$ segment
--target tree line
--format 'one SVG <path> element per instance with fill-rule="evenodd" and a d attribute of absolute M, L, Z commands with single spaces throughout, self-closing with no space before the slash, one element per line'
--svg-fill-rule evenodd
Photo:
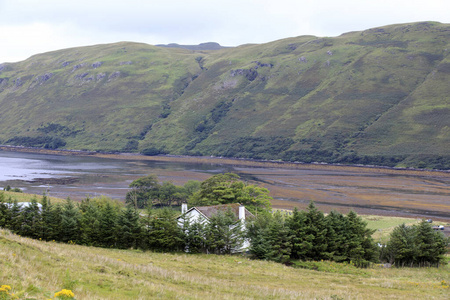
<path fill-rule="evenodd" d="M 315 207 L 312 201 L 305 211 L 294 210 L 289 216 L 278 212 L 272 213 L 265 190 L 254 192 L 256 187 L 240 182 L 235 174 L 220 174 L 211 177 L 200 184 L 187 200 L 193 205 L 211 205 L 233 203 L 241 201 L 247 204 L 255 216 L 241 223 L 231 210 L 220 211 L 206 222 L 193 221 L 184 216 L 177 218 L 181 213 L 168 207 L 156 209 L 148 204 L 144 210 L 137 210 L 133 201 L 128 201 L 128 205 L 104 197 L 96 198 L 87 198 L 78 203 L 68 199 L 63 203 L 52 204 L 45 194 L 39 202 L 35 196 L 27 206 L 21 207 L 17 201 L 7 197 L 0 191 L 0 227 L 6 228 L 17 234 L 37 239 L 108 248 L 137 249 L 167 252 L 186 251 L 193 253 L 203 253 L 226 254 L 240 248 L 245 239 L 250 242 L 249 254 L 256 259 L 270 260 L 287 264 L 297 260 L 327 260 L 339 262 L 351 262 L 360 267 L 368 266 L 372 262 L 384 261 L 399 266 L 437 266 L 444 261 L 448 241 L 441 232 L 434 231 L 429 223 L 423 222 L 415 226 L 400 225 L 392 232 L 389 242 L 381 247 L 375 243 L 372 237 L 374 230 L 367 228 L 367 223 L 352 210 L 346 215 L 333 211 L 326 215 Z"/>
<path fill-rule="evenodd" d="M 164 206 L 181 205 L 181 203 L 186 202 L 191 206 L 203 206 L 236 203 L 240 203 L 253 213 L 268 213 L 271 209 L 271 201 L 273 198 L 269 196 L 269 190 L 256 185 L 243 182 L 237 174 L 231 173 L 214 175 L 202 182 L 190 180 L 182 186 L 176 186 L 171 182 L 167 182 L 159 183 L 157 175 L 149 175 L 133 181 L 129 186 L 131 190 L 126 194 L 126 203 L 132 205 L 136 208 L 142 209 L 153 206 Z"/>
<path fill-rule="evenodd" d="M 104 197 L 90 199 L 86 198 L 77 204 L 69 198 L 63 203 L 53 204 L 44 194 L 39 202 L 35 196 L 28 205 L 23 206 L 11 198 L 6 199 L 4 193 L 0 192 L 0 227 L 11 230 L 15 234 L 36 239 L 108 248 L 153 250 L 151 251 L 172 252 L 183 251 L 222 254 L 230 253 L 243 242 L 245 235 L 242 225 L 232 211 L 223 211 L 210 218 L 208 223 L 190 222 L 187 218 L 176 219 L 181 213 L 167 207 L 160 209 L 147 208 L 144 212 L 140 212 L 131 205 L 125 205 Z"/>

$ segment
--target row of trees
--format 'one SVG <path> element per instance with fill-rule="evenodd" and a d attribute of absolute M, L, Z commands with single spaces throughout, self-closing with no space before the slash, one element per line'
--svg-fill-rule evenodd
<path fill-rule="evenodd" d="M 207 222 L 192 222 L 186 219 L 176 219 L 178 213 L 168 208 L 155 210 L 149 209 L 141 215 L 130 205 L 124 207 L 119 203 L 103 198 L 91 199 L 87 198 L 77 205 L 69 199 L 63 204 L 52 204 L 44 195 L 39 205 L 35 198 L 29 205 L 23 208 L 16 202 L 5 201 L 3 194 L 0 194 L 0 227 L 7 228 L 20 235 L 43 240 L 51 240 L 103 247 L 151 249 L 158 251 L 181 251 L 187 249 L 192 252 L 214 253 L 218 254 L 229 253 L 240 246 L 246 237 L 251 241 L 250 251 L 256 258 L 287 262 L 292 259 L 313 260 L 325 259 L 339 261 L 353 261 L 361 265 L 376 259 L 376 253 L 370 230 L 356 213 L 351 212 L 346 216 L 333 212 L 326 217 L 311 203 L 307 211 L 295 210 L 292 216 L 283 216 L 279 213 L 271 214 L 260 214 L 248 221 L 244 231 L 241 223 L 231 211 L 219 213 Z"/>
<path fill-rule="evenodd" d="M 443 260 L 448 242 L 442 233 L 434 231 L 429 223 L 423 222 L 415 226 L 401 225 L 394 230 L 387 245 L 382 247 L 377 247 L 372 238 L 373 230 L 368 229 L 366 223 L 353 211 L 345 215 L 332 211 L 326 216 L 311 203 L 305 211 L 294 210 L 293 215 L 283 215 L 278 212 L 270 214 L 270 201 L 266 190 L 240 181 L 236 174 L 218 174 L 197 185 L 188 200 L 193 205 L 212 205 L 238 202 L 243 204 L 253 212 L 255 217 L 246 220 L 245 227 L 231 211 L 221 212 L 210 218 L 208 222 L 192 222 L 185 217 L 177 218 L 179 212 L 167 207 L 160 209 L 154 209 L 149 205 L 140 214 L 132 200 L 127 206 L 106 198 L 85 199 L 79 203 L 75 203 L 69 199 L 63 203 L 54 204 L 44 195 L 39 204 L 35 197 L 28 205 L 22 207 L 15 201 L 5 198 L 5 194 L 0 191 L 0 227 L 7 228 L 15 233 L 37 239 L 69 242 L 92 246 L 122 248 L 129 248 L 159 251 L 188 251 L 192 253 L 209 253 L 224 254 L 240 247 L 246 238 L 250 243 L 249 251 L 255 258 L 287 263 L 293 260 L 331 260 L 339 262 L 352 262 L 359 266 L 365 266 L 380 259 L 392 263 L 397 266 L 426 266 L 439 265 Z M 153 180 L 156 186 L 163 187 L 157 181 Z M 162 188 L 153 190 L 161 194 Z"/>
<path fill-rule="evenodd" d="M 156 175 L 151 175 L 134 180 L 130 185 L 131 190 L 126 194 L 126 203 L 133 205 L 136 208 L 144 208 L 154 205 L 171 206 L 174 204 L 179 205 L 183 202 L 187 202 L 190 206 L 203 206 L 236 203 L 240 203 L 253 213 L 268 213 L 271 208 L 271 199 L 268 189 L 241 181 L 238 175 L 231 173 L 217 174 L 202 182 L 191 180 L 187 182 L 184 186 L 176 186 L 170 182 L 164 182 L 160 184 Z"/>
<path fill-rule="evenodd" d="M 126 196 L 126 203 L 132 205 L 136 208 L 142 209 L 150 206 L 157 205 L 164 206 L 181 205 L 182 202 L 186 202 L 195 192 L 199 190 L 201 183 L 198 181 L 190 180 L 183 185 L 185 186 L 177 186 L 170 182 L 159 183 L 158 177 L 155 175 L 149 175 L 133 181 L 129 186 L 131 189 Z"/>
<path fill-rule="evenodd" d="M 248 225 L 248 236 L 251 241 L 251 251 L 256 258 L 267 259 L 285 263 L 291 260 L 331 260 L 339 262 L 353 262 L 359 266 L 365 266 L 371 262 L 378 261 L 377 249 L 372 237 L 373 230 L 368 229 L 365 222 L 353 211 L 345 215 L 333 211 L 326 216 L 316 208 L 312 201 L 306 211 L 294 210 L 292 216 L 284 217 L 279 213 L 271 215 L 261 215 Z"/>
<path fill-rule="evenodd" d="M 86 199 L 77 204 L 68 198 L 64 203 L 53 204 L 44 195 L 39 203 L 34 197 L 28 206 L 22 206 L 16 201 L 6 200 L 4 194 L 0 192 L 0 227 L 9 229 L 16 234 L 37 239 L 111 248 L 129 248 L 169 252 L 174 251 L 183 251 L 187 249 L 192 253 L 200 252 L 221 254 L 229 253 L 235 248 L 242 244 L 245 234 L 241 223 L 231 211 L 221 212 L 214 216 L 206 223 L 193 223 L 186 219 L 177 219 L 179 212 L 167 208 L 159 209 L 149 209 L 140 214 L 132 205 L 124 206 L 118 202 L 105 198 Z"/>
<path fill-rule="evenodd" d="M 441 232 L 433 230 L 430 224 L 424 220 L 417 225 L 411 226 L 407 226 L 403 224 L 395 228 L 391 234 L 389 242 L 382 248 L 381 257 L 384 260 L 392 264 L 399 266 L 438 266 L 444 260 L 444 256 L 449 241 L 444 236 Z"/>

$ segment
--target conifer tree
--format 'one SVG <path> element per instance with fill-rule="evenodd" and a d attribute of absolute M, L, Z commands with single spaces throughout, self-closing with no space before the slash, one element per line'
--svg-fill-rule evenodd
<path fill-rule="evenodd" d="M 68 198 L 63 206 L 61 220 L 61 239 L 63 242 L 67 242 L 71 241 L 77 243 L 80 239 L 80 213 L 78 209 L 70 198 Z"/>
<path fill-rule="evenodd" d="M 252 220 L 247 221 L 246 226 L 246 236 L 250 242 L 250 252 L 255 258 L 262 259 L 270 259 L 269 253 L 271 253 L 272 249 L 272 244 L 270 240 L 269 232 L 270 223 L 273 222 L 273 214 L 259 214 Z"/>
<path fill-rule="evenodd" d="M 327 229 L 327 259 L 332 260 L 339 262 L 348 261 L 348 257 L 347 254 L 349 234 L 346 229 L 347 220 L 345 216 L 340 213 L 333 210 L 325 217 Z"/>
<path fill-rule="evenodd" d="M 22 208 L 21 215 L 21 227 L 18 234 L 25 236 L 33 238 L 40 238 L 39 232 L 41 220 L 40 210 L 38 204 L 36 197 L 33 197 L 30 202 L 28 206 Z"/>
<path fill-rule="evenodd" d="M 414 227 L 401 224 L 394 229 L 390 236 L 390 240 L 387 244 L 385 251 L 385 256 L 391 264 L 396 264 L 394 265 L 400 267 L 407 266 L 413 266 L 415 257 L 416 257 L 417 247 L 415 243 L 416 237 L 416 231 Z"/>
<path fill-rule="evenodd" d="M 182 235 L 184 246 L 183 245 L 184 250 L 190 253 L 199 253 L 206 252 L 205 227 L 204 223 L 202 219 L 193 221 L 191 219 L 188 215 L 185 214 L 180 217 L 179 226 L 181 226 Z"/>
<path fill-rule="evenodd" d="M 375 245 L 371 236 L 374 231 L 367 228 L 367 223 L 362 220 L 354 211 L 350 211 L 346 217 L 346 232 L 348 232 L 348 240 L 347 259 L 355 263 L 359 266 L 366 266 L 369 262 L 374 260 L 376 251 Z"/>
<path fill-rule="evenodd" d="M 305 212 L 301 212 L 296 208 L 295 208 L 291 217 L 287 221 L 290 230 L 292 235 L 292 250 L 291 257 L 294 259 L 304 259 L 311 250 L 313 246 L 311 236 L 307 232 L 306 216 Z"/>
<path fill-rule="evenodd" d="M 16 199 L 12 202 L 12 206 L 10 208 L 10 212 L 9 216 L 10 220 L 9 225 L 7 228 L 11 230 L 13 232 L 19 234 L 21 227 L 22 222 L 21 217 L 21 206 L 19 205 L 17 200 Z"/>
<path fill-rule="evenodd" d="M 241 221 L 237 219 L 234 213 L 229 209 L 224 212 L 220 211 L 215 215 L 211 216 L 205 227 L 206 245 L 208 253 L 223 254 L 229 254 L 235 249 L 241 248 L 244 238 L 244 234 L 242 230 L 242 225 Z"/>
<path fill-rule="evenodd" d="M 446 252 L 446 243 L 444 235 L 440 232 L 433 230 L 431 225 L 424 220 L 415 227 L 416 233 L 415 238 L 415 242 L 417 249 L 415 260 L 415 263 L 419 266 L 438 266 L 440 262 L 444 260 L 444 255 Z"/>
<path fill-rule="evenodd" d="M 6 198 L 3 192 L 0 191 L 0 227 L 5 228 L 6 228 L 9 226 L 10 220 L 10 203 L 7 203 L 5 198 Z"/>
<path fill-rule="evenodd" d="M 158 251 L 177 251 L 182 249 L 183 244 L 182 231 L 177 222 L 174 211 L 168 208 L 163 208 L 151 214 L 152 216 L 149 221 L 149 227 L 147 232 L 148 246 L 152 249 Z"/>
<path fill-rule="evenodd" d="M 91 201 L 89 197 L 81 201 L 79 208 L 81 213 L 80 224 L 80 242 L 85 245 L 94 246 L 100 246 L 101 244 L 100 230 L 101 213 L 99 205 L 96 203 Z"/>
<path fill-rule="evenodd" d="M 117 243 L 118 247 L 123 248 L 137 248 L 140 235 L 141 235 L 141 227 L 139 221 L 139 214 L 135 208 L 131 205 L 129 205 L 124 209 L 122 209 L 119 215 L 118 220 L 118 232 Z"/>
<path fill-rule="evenodd" d="M 51 215 L 52 205 L 50 201 L 46 195 L 44 194 L 41 200 L 41 221 L 39 225 L 40 225 L 39 232 L 40 237 L 44 240 L 49 240 L 51 237 Z"/>
<path fill-rule="evenodd" d="M 284 263 L 288 262 L 291 256 L 292 250 L 292 238 L 293 240 L 292 232 L 286 223 L 281 214 L 277 211 L 269 225 L 268 236 L 269 241 L 271 245 L 270 252 L 267 254 L 269 259 L 279 262 Z"/>
<path fill-rule="evenodd" d="M 100 213 L 100 233 L 99 231 L 100 244 L 104 247 L 115 247 L 116 243 L 116 239 L 117 235 L 116 230 L 118 214 L 118 210 L 109 202 L 105 202 L 107 203 L 101 208 Z"/>
<path fill-rule="evenodd" d="M 49 225 L 49 240 L 61 241 L 62 239 L 62 216 L 63 210 L 62 206 L 59 202 L 58 204 L 53 205 L 50 207 L 48 219 Z"/>
<path fill-rule="evenodd" d="M 327 257 L 326 253 L 328 245 L 327 244 L 327 226 L 326 226 L 324 214 L 316 208 L 313 201 L 311 201 L 307 209 L 305 216 L 306 229 L 304 241 L 305 248 L 304 259 L 309 260 L 317 260 L 326 259 Z"/>

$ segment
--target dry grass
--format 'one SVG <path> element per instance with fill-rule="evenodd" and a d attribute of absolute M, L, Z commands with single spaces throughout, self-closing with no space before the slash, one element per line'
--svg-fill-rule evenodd
<path fill-rule="evenodd" d="M 20 193 L 8 191 L 0 191 L 0 193 L 3 193 L 5 197 L 5 200 L 8 200 L 10 197 L 12 200 L 16 200 L 19 202 L 30 202 L 33 197 L 35 197 L 39 203 L 42 199 L 42 195 L 38 195 L 25 193 Z M 50 201 L 53 203 L 60 203 L 64 202 L 64 199 L 53 197 L 49 197 Z"/>
<path fill-rule="evenodd" d="M 170 299 L 423 299 L 448 299 L 449 293 L 448 282 L 449 267 L 424 269 L 387 269 L 376 267 L 369 269 L 362 269 L 326 262 L 322 262 L 326 272 L 291 268 L 276 263 L 263 261 L 253 261 L 241 256 L 190 255 L 157 253 L 128 250 L 114 250 L 38 241 L 14 235 L 5 230 L 0 230 L 0 283 L 12 285 L 14 292 L 24 298 L 31 297 L 38 299 L 51 298 L 55 292 L 63 288 L 69 288 L 73 290 L 77 299 L 149 299 L 153 298 Z"/>

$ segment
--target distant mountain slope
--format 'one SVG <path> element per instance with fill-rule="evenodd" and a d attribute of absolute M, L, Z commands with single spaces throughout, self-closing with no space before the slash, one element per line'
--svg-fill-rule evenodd
<path fill-rule="evenodd" d="M 206 43 L 202 43 L 198 45 L 180 45 L 175 43 L 167 44 L 165 45 L 163 44 L 155 45 L 159 47 L 176 48 L 181 48 L 195 51 L 208 50 L 217 50 L 221 49 L 226 48 L 217 43 L 213 42 L 210 42 Z"/>
<path fill-rule="evenodd" d="M 344 34 L 335 38 L 304 36 L 257 45 L 247 45 L 210 51 L 159 47 L 135 43 L 120 43 L 68 49 L 36 55 L 20 63 L 0 65 L 0 139 L 2 143 L 78 149 L 117 151 L 143 151 L 148 154 L 167 153 L 174 154 L 226 156 L 311 162 L 316 161 L 442 168 L 450 168 L 450 56 L 450 25 L 433 22 L 421 22 L 388 26 Z"/>

